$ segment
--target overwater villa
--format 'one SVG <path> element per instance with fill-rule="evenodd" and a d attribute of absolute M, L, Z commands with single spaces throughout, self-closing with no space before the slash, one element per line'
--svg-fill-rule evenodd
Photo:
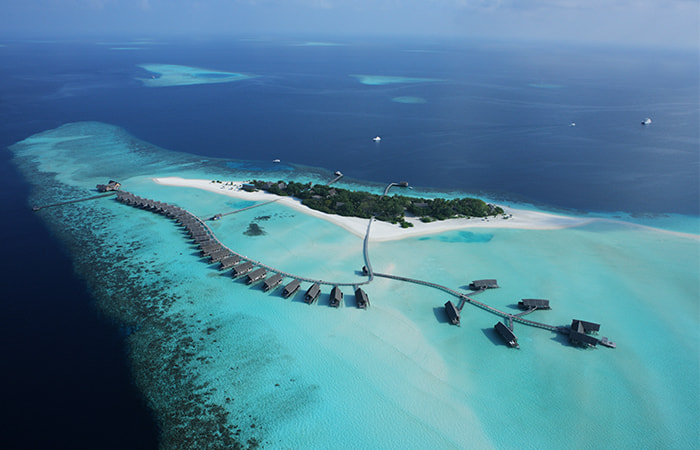
<path fill-rule="evenodd" d="M 306 303 L 311 304 L 317 299 L 320 294 L 321 291 L 320 286 L 318 283 L 314 283 L 306 292 L 304 299 Z"/>
<path fill-rule="evenodd" d="M 520 348 L 517 342 L 517 338 L 514 334 L 512 330 L 507 327 L 504 323 L 499 321 L 495 324 L 494 328 L 504 340 L 509 347 L 514 348 Z"/>
<path fill-rule="evenodd" d="M 361 309 L 366 309 L 369 304 L 369 300 L 367 295 L 365 291 L 358 287 L 355 291 L 355 300 L 356 298 L 357 307 Z"/>
<path fill-rule="evenodd" d="M 338 286 L 334 286 L 331 291 L 330 296 L 330 306 L 338 308 L 343 298 L 343 293 Z"/>
<path fill-rule="evenodd" d="M 475 280 L 470 283 L 469 288 L 473 290 L 478 290 L 476 291 L 494 288 L 498 288 L 497 279 L 483 279 L 481 280 Z"/>
<path fill-rule="evenodd" d="M 283 297 L 287 298 L 294 294 L 300 287 L 300 281 L 296 279 L 295 279 L 290 282 L 290 283 L 286 285 L 283 291 Z"/>

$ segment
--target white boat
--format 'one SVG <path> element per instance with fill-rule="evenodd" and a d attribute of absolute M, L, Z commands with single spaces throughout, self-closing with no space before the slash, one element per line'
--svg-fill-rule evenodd
<path fill-rule="evenodd" d="M 575 127 L 576 125 L 576 123 L 575 122 L 571 122 L 569 126 L 570 127 Z"/>
<path fill-rule="evenodd" d="M 381 137 L 377 136 L 373 138 L 373 141 L 377 142 L 381 141 Z"/>
<path fill-rule="evenodd" d="M 640 123 L 643 125 L 648 125 L 652 123 L 652 119 L 647 117 L 648 118 L 646 118 Z"/>
<path fill-rule="evenodd" d="M 279 159 L 275 159 L 271 162 L 275 163 L 279 163 L 282 161 Z"/>

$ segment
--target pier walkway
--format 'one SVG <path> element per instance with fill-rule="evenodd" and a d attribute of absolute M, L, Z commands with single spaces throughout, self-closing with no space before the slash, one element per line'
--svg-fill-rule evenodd
<path fill-rule="evenodd" d="M 334 183 L 340 180 L 344 175 L 342 174 L 340 174 L 326 184 L 328 186 L 329 186 Z"/>
<path fill-rule="evenodd" d="M 336 281 L 330 281 L 300 276 L 286 272 L 236 252 L 232 250 L 219 240 L 211 229 L 204 220 L 184 209 L 176 206 L 140 197 L 125 191 L 118 191 L 117 200 L 134 207 L 150 210 L 157 213 L 162 214 L 177 220 L 181 223 L 197 223 L 205 233 L 209 240 L 217 244 L 232 255 L 238 256 L 241 260 L 248 261 L 257 266 L 264 268 L 268 271 L 278 273 L 283 276 L 298 280 L 322 285 L 337 286 L 359 286 L 367 284 L 372 281 L 371 278 L 363 281 L 342 282 Z"/>
<path fill-rule="evenodd" d="M 422 285 L 441 290 L 461 299 L 457 307 L 460 311 L 467 302 L 487 311 L 502 317 L 508 320 L 511 330 L 513 321 L 531 326 L 545 329 L 556 332 L 560 332 L 560 327 L 525 319 L 519 315 L 515 315 L 502 311 L 478 301 L 462 293 L 437 283 L 389 274 L 385 274 L 374 272 L 375 276 Z M 474 293 L 479 293 L 484 291 L 477 291 Z"/>
<path fill-rule="evenodd" d="M 231 250 L 219 240 L 205 221 L 185 209 L 172 205 L 140 197 L 124 191 L 117 191 L 117 199 L 121 203 L 162 214 L 176 221 L 185 228 L 205 256 L 216 255 L 217 259 L 212 258 L 213 261 L 219 261 L 228 257 L 236 256 L 242 260 L 271 272 L 296 280 L 320 285 L 335 286 L 352 286 L 354 290 L 373 281 L 374 276 L 417 284 L 440 290 L 459 299 L 457 310 L 461 311 L 465 304 L 469 303 L 506 320 L 508 328 L 512 331 L 514 322 L 563 334 L 568 334 L 572 330 L 563 326 L 556 326 L 527 319 L 522 317 L 533 312 L 538 308 L 531 308 L 526 311 L 515 314 L 503 311 L 476 300 L 472 296 L 482 293 L 486 288 L 473 291 L 470 296 L 458 291 L 437 283 L 401 276 L 374 272 L 369 259 L 369 239 L 373 217 L 369 221 L 363 244 L 363 249 L 367 278 L 363 281 L 342 282 L 336 281 L 330 281 L 300 276 L 286 272 Z M 402 184 L 391 183 L 385 191 L 385 195 L 391 186 Z M 607 340 L 599 341 L 605 345 L 612 346 Z"/>
<path fill-rule="evenodd" d="M 83 198 L 71 200 L 64 201 L 46 205 L 39 206 L 35 206 L 32 208 L 34 211 L 38 211 L 42 209 L 65 205 L 80 202 L 92 200 L 110 196 L 115 194 L 117 191 L 112 191 L 105 194 Z"/>
<path fill-rule="evenodd" d="M 279 201 L 281 199 L 273 199 L 275 200 L 270 200 L 252 205 L 247 207 L 232 211 L 217 214 L 209 218 L 204 220 L 208 221 L 217 220 L 219 218 L 248 210 L 259 207 Z M 218 216 L 217 219 L 214 218 Z"/>

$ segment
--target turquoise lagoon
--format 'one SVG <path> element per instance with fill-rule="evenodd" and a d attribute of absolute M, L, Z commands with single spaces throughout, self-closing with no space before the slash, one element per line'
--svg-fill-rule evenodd
<path fill-rule="evenodd" d="M 239 444 L 275 448 L 557 448 L 693 448 L 700 440 L 699 236 L 651 227 L 653 220 L 646 217 L 644 227 L 622 221 L 600 220 L 578 228 L 555 230 L 477 229 L 370 244 L 370 257 L 375 271 L 419 278 L 461 289 L 472 279 L 496 277 L 502 288 L 480 294 L 479 301 L 510 311 L 520 298 L 549 298 L 554 309 L 531 314 L 532 319 L 563 326 L 575 318 L 602 323 L 601 333 L 617 342 L 618 349 L 583 349 L 571 347 L 557 334 L 516 324 L 521 350 L 508 349 L 492 331 L 498 317 L 465 305 L 461 328 L 446 324 L 442 306 L 450 297 L 426 287 L 378 278 L 366 287 L 372 306 L 366 311 L 355 309 L 353 292 L 347 287 L 341 309 L 328 308 L 328 288 L 314 306 L 248 286 L 206 264 L 173 221 L 105 198 L 43 210 L 38 213 L 70 250 L 77 272 L 87 281 L 100 308 L 130 330 L 129 351 L 136 382 L 160 419 L 163 447 L 219 448 Z M 257 178 L 321 181 L 333 174 L 307 168 L 244 170 L 231 167 L 256 167 L 163 150 L 131 136 L 119 128 L 99 123 L 73 123 L 27 138 L 12 147 L 17 164 L 34 187 L 31 204 L 44 204 L 92 195 L 95 184 L 117 178 L 129 192 L 182 206 L 203 217 L 244 207 L 251 203 L 204 191 L 156 184 L 151 178 L 167 176 L 230 180 Z M 235 251 L 300 276 L 362 282 L 362 239 L 326 222 L 273 203 L 225 217 L 211 226 L 218 236 Z M 265 231 L 260 237 L 243 234 L 252 222 Z"/>

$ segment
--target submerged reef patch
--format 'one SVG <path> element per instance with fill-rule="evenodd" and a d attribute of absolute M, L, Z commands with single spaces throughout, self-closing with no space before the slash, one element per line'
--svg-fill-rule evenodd
<path fill-rule="evenodd" d="M 231 82 L 254 78 L 255 75 L 231 72 L 211 70 L 180 65 L 162 64 L 142 64 L 138 66 L 155 74 L 150 78 L 139 78 L 146 87 L 161 87 L 204 84 L 221 83 Z"/>
<path fill-rule="evenodd" d="M 361 83 L 367 85 L 377 85 L 400 84 L 416 83 L 435 82 L 445 81 L 443 79 L 395 76 L 372 75 L 352 74 L 350 76 L 357 79 Z"/>
<path fill-rule="evenodd" d="M 392 101 L 397 103 L 408 104 L 423 104 L 427 103 L 427 100 L 421 97 L 407 96 L 398 96 L 400 97 L 396 97 L 392 98 Z"/>

